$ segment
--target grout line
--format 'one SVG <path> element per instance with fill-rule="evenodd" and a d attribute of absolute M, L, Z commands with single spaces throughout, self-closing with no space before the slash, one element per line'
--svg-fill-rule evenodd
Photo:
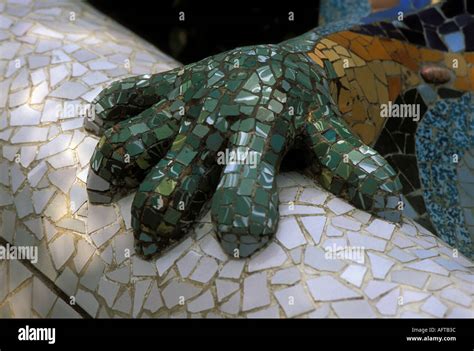
<path fill-rule="evenodd" d="M 77 303 L 77 301 L 75 305 L 70 305 L 69 300 L 70 302 L 70 297 L 62 290 L 49 278 L 43 273 L 33 264 L 28 260 L 17 260 L 20 262 L 28 269 L 33 273 L 33 276 L 39 279 L 62 300 L 84 319 L 92 319 L 93 317 L 81 307 Z M 8 242 L 8 241 L 1 237 L 0 238 L 0 245 L 7 246 L 7 245 L 14 246 Z"/>

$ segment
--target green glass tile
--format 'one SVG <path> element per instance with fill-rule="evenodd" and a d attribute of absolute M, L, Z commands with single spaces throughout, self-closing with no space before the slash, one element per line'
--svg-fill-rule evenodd
<path fill-rule="evenodd" d="M 161 195 L 166 196 L 170 195 L 173 191 L 174 190 L 177 183 L 175 180 L 166 177 L 162 179 L 161 180 L 158 185 L 155 189 L 155 193 L 156 192 Z"/>
<path fill-rule="evenodd" d="M 210 77 L 207 84 L 209 86 L 211 86 L 216 83 L 224 77 L 224 73 L 220 71 L 215 71 L 217 72 L 212 73 L 212 71 L 211 71 L 208 76 Z"/>
<path fill-rule="evenodd" d="M 256 105 L 259 99 L 259 97 L 249 92 L 243 91 L 241 91 L 237 96 L 234 101 L 237 103 L 241 103 L 246 105 L 250 105 L 252 106 Z"/>

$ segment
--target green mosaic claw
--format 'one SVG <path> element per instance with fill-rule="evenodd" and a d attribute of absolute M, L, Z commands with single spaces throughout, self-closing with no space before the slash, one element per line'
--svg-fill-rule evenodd
<path fill-rule="evenodd" d="M 88 181 L 88 189 L 91 202 L 106 203 L 130 189 L 138 187 L 132 206 L 132 222 L 138 253 L 148 258 L 160 253 L 183 237 L 210 199 L 212 218 L 224 250 L 232 256 L 247 257 L 266 244 L 276 232 L 279 218 L 276 178 L 283 157 L 296 143 L 304 145 L 319 167 L 319 181 L 323 187 L 350 201 L 356 206 L 392 220 L 400 218 L 397 208 L 401 186 L 393 170 L 385 160 L 351 133 L 341 118 L 328 89 L 327 77 L 331 72 L 315 64 L 305 53 L 289 52 L 279 46 L 269 45 L 236 49 L 166 73 L 125 79 L 115 83 L 99 95 L 95 102 L 97 115 L 92 128 L 103 135 L 92 157 Z"/>

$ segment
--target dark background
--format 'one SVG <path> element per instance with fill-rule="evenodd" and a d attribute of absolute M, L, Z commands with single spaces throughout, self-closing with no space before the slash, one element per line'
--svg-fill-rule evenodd
<path fill-rule="evenodd" d="M 191 63 L 212 55 L 240 46 L 269 43 L 277 43 L 301 34 L 317 26 L 319 9 L 319 0 L 309 0 L 302 2 L 291 0 L 275 0 L 271 2 L 228 0 L 217 2 L 190 0 L 138 0 L 130 1 L 88 0 L 91 5 L 131 30 L 177 60 L 184 64 Z M 179 14 L 182 10 L 185 15 L 185 21 L 179 21 Z M 290 11 L 294 12 L 294 22 L 288 19 Z"/>

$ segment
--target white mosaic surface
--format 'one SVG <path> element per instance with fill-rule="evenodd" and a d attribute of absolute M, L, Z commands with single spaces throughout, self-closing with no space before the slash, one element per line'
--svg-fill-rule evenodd
<path fill-rule="evenodd" d="M 177 63 L 87 5 L 74 1 L 20 1 L 0 2 L 0 239 L 3 245 L 38 245 L 40 261 L 32 267 L 17 261 L 0 261 L 0 317 L 292 317 L 324 318 L 329 317 L 474 317 L 474 263 L 454 254 L 452 249 L 424 229 L 409 221 L 397 226 L 370 216 L 326 192 L 307 178 L 295 173 L 287 173 L 279 177 L 281 219 L 278 233 L 269 246 L 249 259 L 237 261 L 226 256 L 220 248 L 207 214 L 184 241 L 158 259 L 150 262 L 143 261 L 134 254 L 130 220 L 131 195 L 110 206 L 88 205 L 85 183 L 91 154 L 98 140 L 83 130 L 83 117 L 78 113 L 56 115 L 57 105 L 66 102 L 76 105 L 87 104 L 110 82 L 128 75 L 163 71 L 175 67 Z M 324 249 L 334 247 L 364 247 L 363 260 L 327 259 Z"/>

